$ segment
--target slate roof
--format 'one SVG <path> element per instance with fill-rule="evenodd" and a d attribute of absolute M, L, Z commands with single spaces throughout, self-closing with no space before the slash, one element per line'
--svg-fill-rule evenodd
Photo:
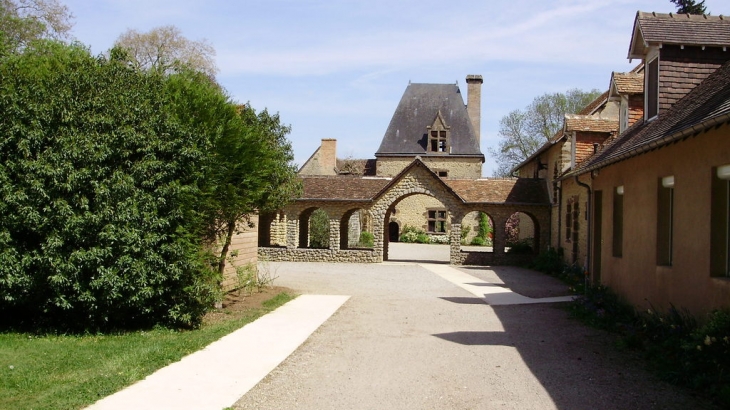
<path fill-rule="evenodd" d="M 638 11 L 636 15 L 628 58 L 641 58 L 645 51 L 645 44 L 659 44 L 707 46 L 730 46 L 730 20 L 724 16 L 652 13 Z"/>
<path fill-rule="evenodd" d="M 716 71 L 666 111 L 661 113 L 655 120 L 649 122 L 639 121 L 607 145 L 604 149 L 588 160 L 583 162 L 579 168 L 570 174 L 580 174 L 609 165 L 697 134 L 712 127 L 723 123 L 730 122 L 730 60 Z"/>
<path fill-rule="evenodd" d="M 456 180 L 452 179 L 443 180 L 452 190 L 460 196 L 465 203 L 518 204 L 550 205 L 550 200 L 544 180 L 528 178 L 506 178 L 501 179 Z"/>
<path fill-rule="evenodd" d="M 427 84 L 413 83 L 408 85 L 396 109 L 375 156 L 419 155 L 423 156 L 444 154 L 432 154 L 427 151 L 427 127 L 431 125 L 440 110 L 447 126 L 450 126 L 450 137 L 451 155 L 484 157 L 481 151 L 460 90 L 456 84 Z"/>

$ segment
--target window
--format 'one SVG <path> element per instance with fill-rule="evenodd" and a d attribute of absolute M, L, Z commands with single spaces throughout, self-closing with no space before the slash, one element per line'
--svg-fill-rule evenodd
<path fill-rule="evenodd" d="M 657 265 L 668 266 L 672 265 L 673 227 L 673 208 L 674 186 L 674 176 L 669 176 L 660 179 L 658 184 L 657 207 Z"/>
<path fill-rule="evenodd" d="M 443 153 L 447 152 L 447 138 L 445 130 L 432 130 L 430 133 L 430 151 L 435 152 L 439 152 Z"/>
<path fill-rule="evenodd" d="M 623 231 L 623 201 L 624 187 L 620 186 L 614 190 L 613 199 L 613 235 L 612 252 L 614 257 L 622 257 Z"/>
<path fill-rule="evenodd" d="M 438 176 L 441 177 L 448 177 L 448 171 L 438 171 Z"/>
<path fill-rule="evenodd" d="M 658 114 L 658 105 L 659 83 L 659 59 L 657 58 L 648 63 L 646 78 L 646 89 L 645 93 L 646 97 L 646 119 L 650 119 L 654 117 Z"/>
<path fill-rule="evenodd" d="M 713 169 L 711 215 L 711 242 L 710 246 L 711 260 L 711 275 L 719 277 L 730 277 L 730 164 Z"/>
<path fill-rule="evenodd" d="M 428 210 L 428 231 L 435 233 L 446 233 L 446 210 Z"/>

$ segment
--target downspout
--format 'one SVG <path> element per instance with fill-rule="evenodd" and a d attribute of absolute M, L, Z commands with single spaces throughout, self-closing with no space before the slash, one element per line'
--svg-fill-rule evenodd
<path fill-rule="evenodd" d="M 558 193 L 558 221 L 557 226 L 558 231 L 557 240 L 558 238 L 557 245 L 558 248 L 562 248 L 562 234 L 561 230 L 562 224 L 562 184 L 557 181 L 555 183 L 557 187 Z"/>
<path fill-rule="evenodd" d="M 588 184 L 582 183 L 579 179 L 579 175 L 575 175 L 575 180 L 578 185 L 586 189 L 588 196 L 586 208 L 588 222 L 587 227 L 587 244 L 586 267 L 586 272 L 590 272 L 591 267 L 591 254 L 592 250 L 591 246 L 592 240 L 591 231 L 592 223 L 592 192 L 591 188 Z M 588 285 L 588 275 L 586 275 L 586 285 Z M 591 180 L 593 179 L 593 175 L 591 171 Z"/>

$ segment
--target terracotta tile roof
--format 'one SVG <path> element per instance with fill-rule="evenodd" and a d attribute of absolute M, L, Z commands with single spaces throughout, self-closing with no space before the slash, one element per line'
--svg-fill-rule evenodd
<path fill-rule="evenodd" d="M 467 203 L 495 203 L 549 205 L 550 203 L 545 181 L 541 179 L 521 178 L 506 178 L 500 179 L 457 180 L 451 179 L 443 181 Z"/>
<path fill-rule="evenodd" d="M 643 73 L 622 73 L 614 72 L 612 76 L 612 82 L 619 94 L 643 94 L 644 78 Z"/>
<path fill-rule="evenodd" d="M 645 51 L 645 45 L 660 44 L 707 46 L 730 46 L 730 20 L 726 17 L 722 16 L 652 13 L 638 11 L 636 17 L 628 58 L 641 58 Z"/>
<path fill-rule="evenodd" d="M 722 66 L 665 112 L 661 113 L 655 120 L 649 122 L 639 121 L 605 146 L 603 150 L 585 162 L 575 171 L 570 174 L 581 174 L 649 151 L 697 134 L 704 130 L 723 123 L 730 122 L 730 61 Z"/>
<path fill-rule="evenodd" d="M 387 185 L 392 181 L 388 178 L 377 178 L 339 175 L 340 176 L 300 176 L 303 187 L 303 195 L 297 200 L 351 201 L 370 201 Z"/>
<path fill-rule="evenodd" d="M 592 116 L 584 115 L 567 114 L 565 117 L 565 132 L 576 131 L 604 132 L 608 133 L 617 131 L 619 127 L 619 122 L 618 118 L 612 119 L 596 118 Z"/>

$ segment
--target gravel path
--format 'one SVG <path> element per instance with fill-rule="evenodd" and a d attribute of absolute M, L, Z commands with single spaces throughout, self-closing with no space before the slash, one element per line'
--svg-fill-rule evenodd
<path fill-rule="evenodd" d="M 618 352 L 613 346 L 611 337 L 571 320 L 559 304 L 488 306 L 478 298 L 416 264 L 393 263 L 371 264 L 270 263 L 269 268 L 277 276 L 276 285 L 290 287 L 304 294 L 328 294 L 351 295 L 350 299 L 290 357 L 236 403 L 234 408 L 245 409 L 708 409 L 712 407 L 671 386 L 658 381 L 643 370 L 641 362 L 630 353 Z M 465 267 L 459 269 L 477 278 L 510 287 L 515 291 L 531 297 L 566 296 L 566 285 L 544 275 L 520 268 L 494 269 Z"/>

